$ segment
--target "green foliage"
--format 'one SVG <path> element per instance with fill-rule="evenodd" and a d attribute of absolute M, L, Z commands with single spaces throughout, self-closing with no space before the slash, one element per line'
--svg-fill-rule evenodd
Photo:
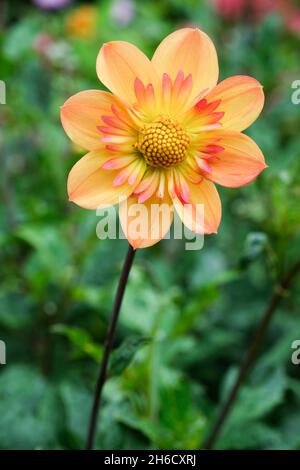
<path fill-rule="evenodd" d="M 97 361 L 100 361 L 102 354 L 102 347 L 98 346 L 92 339 L 87 331 L 82 328 L 68 326 L 61 324 L 54 324 L 51 331 L 54 333 L 63 335 L 67 338 L 74 348 L 74 357 L 89 356 Z"/>
<path fill-rule="evenodd" d="M 69 96 L 81 90 L 100 87 L 95 72 L 95 58 L 100 45 L 105 41 L 119 39 L 133 42 L 150 55 L 164 36 L 182 25 L 194 23 L 212 36 L 218 47 L 221 78 L 236 74 L 251 74 L 263 83 L 266 94 L 266 107 L 258 122 L 247 131 L 263 149 L 269 168 L 251 185 L 238 189 L 220 189 L 223 207 L 223 219 L 218 235 L 207 237 L 202 251 L 185 251 L 183 242 L 168 239 L 150 249 L 138 251 L 126 293 L 108 375 L 96 442 L 97 448 L 122 449 L 191 449 L 200 448 L 233 381 L 242 358 L 281 274 L 299 257 L 300 197 L 300 107 L 291 103 L 291 83 L 299 78 L 299 39 L 288 32 L 278 15 L 270 15 L 258 24 L 225 21 L 214 12 L 209 2 L 169 0 L 136 2 L 136 12 L 131 24 L 120 26 L 111 15 L 111 1 L 94 2 L 98 12 L 97 35 L 88 39 L 69 36 L 66 24 L 72 8 L 49 14 L 33 6 L 21 8 L 21 2 L 9 2 L 5 31 L 0 33 L 1 55 L 1 79 L 7 82 L 7 104 L 0 107 L 1 187 L 4 202 L 0 209 L 0 339 L 7 343 L 7 366 L 0 365 L 0 449 L 76 449 L 83 448 L 98 367 L 126 243 L 121 240 L 98 240 L 96 234 L 97 216 L 68 203 L 65 188 L 68 171 L 82 154 L 66 137 L 59 121 L 59 108 Z M 300 399 L 299 366 L 291 364 L 291 343 L 299 337 L 299 282 L 287 292 L 266 337 L 258 360 L 242 390 L 218 443 L 220 449 L 299 449 Z M 53 43 L 39 50 L 37 43 L 46 32 Z"/>

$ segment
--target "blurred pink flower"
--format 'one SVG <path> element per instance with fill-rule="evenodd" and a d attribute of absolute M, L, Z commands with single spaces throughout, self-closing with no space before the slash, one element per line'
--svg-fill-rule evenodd
<path fill-rule="evenodd" d="M 245 0 L 214 0 L 214 5 L 217 11 L 220 15 L 230 19 L 230 18 L 235 19 L 239 18 L 243 14 L 245 6 Z"/>
<path fill-rule="evenodd" d="M 285 22 L 289 30 L 293 33 L 300 35 L 300 8 L 296 6 L 296 3 L 294 2 L 289 1 L 285 0 L 277 0 L 277 7 Z"/>
<path fill-rule="evenodd" d="M 43 61 L 45 63 L 48 65 L 61 68 L 68 71 L 73 70 L 76 64 L 70 45 L 66 41 L 62 40 L 57 40 L 51 35 L 47 33 L 39 33 L 36 37 L 33 43 L 33 49 Z"/>
<path fill-rule="evenodd" d="M 46 33 L 39 33 L 35 39 L 33 46 L 35 51 L 42 55 L 45 55 L 54 43 L 54 39 L 53 38 L 50 34 Z"/>
<path fill-rule="evenodd" d="M 253 5 L 253 12 L 255 17 L 259 19 L 263 17 L 267 14 L 275 10 L 276 8 L 277 1 L 275 0 L 255 0 L 251 2 Z"/>
<path fill-rule="evenodd" d="M 286 25 L 290 32 L 300 35 L 300 8 L 296 6 L 295 2 L 291 0 L 213 0 L 214 7 L 218 13 L 225 18 L 230 20 L 238 20 L 244 17 L 257 21 L 263 18 L 267 14 L 273 11 L 279 13 L 282 17 Z"/>
<path fill-rule="evenodd" d="M 252 19 L 260 19 L 269 12 L 275 9 L 277 1 L 275 0 L 214 0 L 214 5 L 218 13 L 228 19 L 232 19 L 237 20 L 243 16 L 250 15 Z"/>
<path fill-rule="evenodd" d="M 38 7 L 42 9 L 49 10 L 54 10 L 58 9 L 63 8 L 71 4 L 72 0 L 33 0 L 33 3 Z"/>
<path fill-rule="evenodd" d="M 300 8 L 299 10 L 295 12 L 295 14 L 291 16 L 292 17 L 288 19 L 287 23 L 290 30 L 295 33 L 299 35 L 300 35 Z"/>

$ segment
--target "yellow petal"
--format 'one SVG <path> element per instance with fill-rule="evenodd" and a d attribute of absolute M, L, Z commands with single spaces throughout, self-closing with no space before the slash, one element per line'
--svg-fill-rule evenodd
<path fill-rule="evenodd" d="M 121 41 L 113 41 L 103 45 L 98 55 L 96 67 L 98 76 L 101 82 L 109 89 L 120 98 L 131 103 L 136 102 L 136 96 L 134 90 L 134 83 L 137 78 L 146 86 L 151 82 L 155 89 L 158 89 L 158 79 L 153 66 L 148 58 L 136 47 L 129 43 Z"/>
<path fill-rule="evenodd" d="M 209 161 L 211 168 L 211 173 L 206 177 L 219 184 L 228 187 L 238 187 L 246 185 L 256 178 L 266 166 L 263 154 L 255 142 L 249 136 L 232 131 L 216 132 L 216 134 L 221 140 L 217 143 L 224 148 L 224 151 L 220 152 L 217 159 L 213 158 Z"/>
<path fill-rule="evenodd" d="M 71 140 L 80 146 L 88 150 L 93 150 L 105 147 L 104 146 L 101 141 L 102 134 L 96 127 L 102 125 L 101 116 L 106 114 L 112 115 L 111 108 L 112 104 L 116 104 L 115 98 L 110 94 L 106 92 L 98 90 L 86 90 L 78 93 L 70 97 L 61 108 L 61 121 L 65 131 Z"/>
<path fill-rule="evenodd" d="M 219 196 L 214 184 L 207 180 L 203 179 L 200 183 L 196 184 L 190 183 L 190 202 L 184 205 L 176 196 L 173 200 L 173 203 L 178 214 L 184 224 L 190 231 L 202 234 L 206 234 L 217 233 L 221 218 L 221 204 Z"/>
<path fill-rule="evenodd" d="M 206 97 L 207 101 L 210 102 L 222 99 L 218 109 L 218 110 L 225 113 L 223 117 L 220 121 L 222 124 L 222 129 L 228 129 L 238 131 L 242 131 L 251 125 L 257 118 L 261 112 L 264 104 L 264 93 L 261 84 L 254 78 L 246 76 L 234 76 L 219 83 Z"/>
<path fill-rule="evenodd" d="M 83 157 L 74 165 L 69 174 L 67 185 L 69 200 L 75 203 L 79 206 L 88 209 L 94 209 L 108 207 L 120 202 L 120 199 L 128 197 L 136 187 L 125 183 L 117 187 L 113 186 L 113 182 L 119 170 L 106 170 L 101 167 L 106 160 L 102 152 L 96 151 L 91 151 Z"/>
<path fill-rule="evenodd" d="M 129 242 L 135 249 L 149 247 L 159 242 L 168 232 L 173 219 L 173 208 L 172 201 L 167 193 L 162 200 L 155 195 L 150 198 L 141 204 L 137 204 L 137 196 L 132 196 L 120 204 L 119 216 L 122 229 Z"/>
<path fill-rule="evenodd" d="M 216 85 L 218 78 L 218 62 L 216 50 L 212 41 L 206 34 L 198 29 L 186 28 L 174 32 L 165 38 L 158 47 L 153 56 L 152 62 L 159 74 L 161 79 L 164 72 L 170 75 L 171 79 L 174 80 L 181 69 L 185 77 L 191 74 L 193 84 L 190 99 L 195 98 L 203 89 L 211 89 Z"/>

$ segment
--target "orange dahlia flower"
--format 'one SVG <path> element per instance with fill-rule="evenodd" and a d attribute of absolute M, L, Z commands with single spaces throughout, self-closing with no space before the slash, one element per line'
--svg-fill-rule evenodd
<path fill-rule="evenodd" d="M 215 183 L 228 187 L 239 187 L 252 182 L 266 166 L 262 152 L 253 140 L 242 133 L 258 116 L 263 108 L 264 98 L 262 87 L 258 81 L 248 76 L 235 76 L 218 83 L 218 60 L 214 45 L 205 33 L 197 29 L 186 28 L 174 32 L 163 40 L 150 60 L 137 48 L 129 43 L 120 41 L 105 43 L 98 54 L 96 69 L 99 79 L 113 94 L 99 90 L 82 91 L 68 99 L 61 109 L 61 120 L 66 133 L 77 144 L 90 151 L 71 168 L 68 180 L 69 199 L 84 208 L 91 209 L 113 205 L 120 202 L 120 221 L 126 236 L 134 248 L 153 245 L 168 232 L 173 216 L 174 208 L 186 226 L 192 231 L 202 234 L 216 233 L 221 220 L 221 204 Z M 136 218 L 129 210 L 133 204 L 144 209 L 157 208 L 148 226 L 146 235 L 133 239 L 127 226 Z M 159 208 L 163 205 L 169 208 L 170 217 L 160 217 Z M 204 217 L 199 215 L 199 207 L 204 207 Z"/>

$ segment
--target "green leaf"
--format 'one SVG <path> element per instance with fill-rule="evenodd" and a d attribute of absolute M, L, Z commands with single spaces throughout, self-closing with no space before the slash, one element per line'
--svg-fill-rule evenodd
<path fill-rule="evenodd" d="M 5 449 L 47 449 L 54 448 L 56 444 L 58 435 L 62 425 L 63 410 L 55 390 L 37 371 L 27 366 L 19 365 L 10 365 L 5 367 L 0 377 L 0 412 L 1 416 L 0 437 L 0 448 Z"/>
<path fill-rule="evenodd" d="M 263 383 L 247 385 L 248 386 L 242 388 L 239 398 L 233 410 L 232 416 L 232 420 L 236 422 L 243 422 L 260 419 L 265 416 L 281 403 L 284 397 L 284 394 L 287 388 L 287 382 L 286 375 L 283 369 L 280 368 L 274 372 L 271 376 L 267 377 Z"/>
<path fill-rule="evenodd" d="M 112 353 L 109 363 L 108 371 L 108 375 L 119 375 L 130 365 L 133 360 L 136 353 L 145 345 L 150 342 L 150 338 L 144 337 L 134 336 L 125 339 L 121 345 L 116 349 Z"/>
<path fill-rule="evenodd" d="M 93 340 L 87 331 L 81 328 L 69 326 L 62 324 L 54 324 L 51 329 L 52 333 L 59 334 L 65 336 L 70 342 L 74 348 L 77 355 L 82 356 L 88 356 L 94 359 L 98 363 L 102 356 L 103 350 L 102 346 L 97 345 Z"/>

